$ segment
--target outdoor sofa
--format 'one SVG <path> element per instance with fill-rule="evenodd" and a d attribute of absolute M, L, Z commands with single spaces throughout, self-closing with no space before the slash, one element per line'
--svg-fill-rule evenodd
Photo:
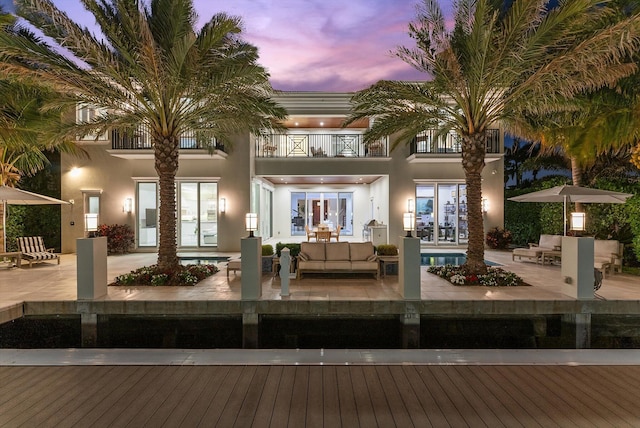
<path fill-rule="evenodd" d="M 614 275 L 615 271 L 622 272 L 622 263 L 623 245 L 616 240 L 600 240 L 596 239 L 594 242 L 594 267 L 602 272 L 605 277 L 608 268 L 609 272 Z"/>
<path fill-rule="evenodd" d="M 537 262 L 542 262 L 542 253 L 549 251 L 561 251 L 562 237 L 561 235 L 557 235 L 541 234 L 538 243 L 529 243 L 529 248 L 517 248 L 512 251 L 512 259 L 514 262 L 517 256 L 521 261 L 523 257 Z"/>
<path fill-rule="evenodd" d="M 297 271 L 298 280 L 305 273 L 374 273 L 377 280 L 379 276 L 378 262 L 374 247 L 371 242 L 338 242 L 334 243 L 314 242 L 303 242 L 298 256 Z"/>

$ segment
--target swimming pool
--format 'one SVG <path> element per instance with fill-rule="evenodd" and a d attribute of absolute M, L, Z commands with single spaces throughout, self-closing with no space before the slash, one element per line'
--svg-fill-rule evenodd
<path fill-rule="evenodd" d="M 184 265 L 192 264 L 203 265 L 216 264 L 221 262 L 225 262 L 229 260 L 229 257 L 225 256 L 200 256 L 194 255 L 192 256 L 179 256 L 180 263 Z"/>
<path fill-rule="evenodd" d="M 426 266 L 440 266 L 448 264 L 455 265 L 460 265 L 466 263 L 466 254 L 462 253 L 439 253 L 421 253 L 421 265 Z M 492 266 L 498 266 L 499 264 L 489 261 L 485 260 L 485 264 Z"/>

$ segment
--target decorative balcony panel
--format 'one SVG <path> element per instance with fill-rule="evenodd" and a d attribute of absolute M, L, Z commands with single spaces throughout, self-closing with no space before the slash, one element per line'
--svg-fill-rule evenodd
<path fill-rule="evenodd" d="M 388 157 L 388 139 L 383 139 L 365 146 L 362 134 L 271 134 L 264 137 L 259 137 L 256 141 L 256 157 L 263 158 L 282 158 L 299 157 L 324 158 L 328 157 L 339 158 Z"/>
<path fill-rule="evenodd" d="M 462 151 L 462 139 L 457 133 L 452 132 L 436 137 L 438 131 L 431 129 L 418 134 L 413 140 L 410 145 L 410 154 L 460 154 Z M 500 147 L 501 143 L 500 132 L 498 129 L 489 129 L 487 131 L 486 154 L 495 154 L 500 153 Z"/>

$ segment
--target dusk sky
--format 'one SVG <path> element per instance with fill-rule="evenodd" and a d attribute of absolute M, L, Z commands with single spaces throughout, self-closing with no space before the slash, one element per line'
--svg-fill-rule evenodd
<path fill-rule="evenodd" d="M 413 42 L 407 35 L 408 23 L 415 18 L 415 8 L 417 0 L 193 0 L 201 22 L 208 20 L 218 11 L 242 17 L 244 28 L 244 39 L 257 46 L 260 54 L 260 63 L 269 70 L 273 87 L 282 90 L 317 91 L 355 91 L 365 88 L 381 79 L 424 80 L 426 77 L 389 53 L 399 45 L 413 46 Z M 53 0 L 56 5 L 67 13 L 75 22 L 90 28 L 94 26 L 94 19 L 77 0 Z"/>

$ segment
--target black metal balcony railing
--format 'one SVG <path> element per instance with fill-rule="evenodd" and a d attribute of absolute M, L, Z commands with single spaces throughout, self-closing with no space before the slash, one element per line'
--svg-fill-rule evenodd
<path fill-rule="evenodd" d="M 119 150 L 152 149 L 150 133 L 146 126 L 141 126 L 132 132 L 126 132 L 115 130 L 111 132 L 112 149 Z M 194 132 L 186 132 L 181 135 L 180 140 L 180 149 L 206 149 L 207 146 L 197 141 Z M 213 147 L 219 150 L 225 150 L 223 145 L 214 140 Z"/>
<path fill-rule="evenodd" d="M 388 139 L 382 139 L 374 143 L 365 145 L 361 134 L 271 134 L 256 140 L 256 157 L 274 157 L 278 158 L 301 157 L 388 157 Z"/>
<path fill-rule="evenodd" d="M 440 136 L 436 138 L 437 130 L 426 130 L 416 136 L 410 144 L 410 154 L 460 154 L 462 151 L 462 142 L 461 138 L 457 133 L 451 132 Z M 498 129 L 489 129 L 487 132 L 486 153 L 500 153 L 500 133 Z"/>

